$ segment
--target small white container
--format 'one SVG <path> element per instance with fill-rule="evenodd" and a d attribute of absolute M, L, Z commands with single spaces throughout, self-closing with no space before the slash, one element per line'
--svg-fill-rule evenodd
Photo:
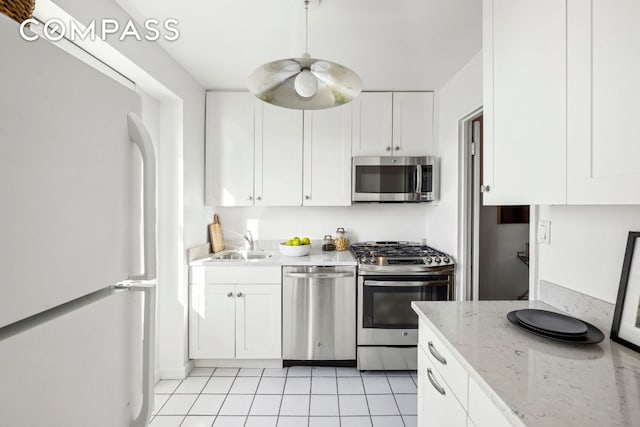
<path fill-rule="evenodd" d="M 296 257 L 305 256 L 309 254 L 311 249 L 311 245 L 288 246 L 281 243 L 279 246 L 279 250 L 282 255 L 287 256 Z"/>

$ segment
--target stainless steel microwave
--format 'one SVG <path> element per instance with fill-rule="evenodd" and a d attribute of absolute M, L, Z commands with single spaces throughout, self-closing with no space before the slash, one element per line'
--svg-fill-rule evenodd
<path fill-rule="evenodd" d="M 432 156 L 416 157 L 401 157 L 397 156 L 371 157 L 352 157 L 352 202 L 426 202 L 438 200 L 439 178 L 439 170 L 438 159 Z"/>

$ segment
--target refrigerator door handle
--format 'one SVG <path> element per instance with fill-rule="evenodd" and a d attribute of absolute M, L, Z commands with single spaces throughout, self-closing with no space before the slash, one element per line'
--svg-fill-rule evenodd
<path fill-rule="evenodd" d="M 134 282 L 125 282 L 115 285 L 115 289 L 123 289 L 135 292 L 144 292 L 144 317 L 143 340 L 143 345 L 142 388 L 142 402 L 140 411 L 137 417 L 130 422 L 130 427 L 146 427 L 151 417 L 154 392 L 154 364 L 155 356 L 154 352 L 155 346 L 156 293 L 156 287 L 155 283 Z"/>
<path fill-rule="evenodd" d="M 151 137 L 140 117 L 135 112 L 129 112 L 127 116 L 128 130 L 131 142 L 135 144 L 139 149 L 141 153 L 143 165 L 143 190 L 144 244 L 143 252 L 144 262 L 144 270 L 140 276 L 131 276 L 130 279 L 135 280 L 153 280 L 156 276 L 156 162 L 155 153 Z"/>

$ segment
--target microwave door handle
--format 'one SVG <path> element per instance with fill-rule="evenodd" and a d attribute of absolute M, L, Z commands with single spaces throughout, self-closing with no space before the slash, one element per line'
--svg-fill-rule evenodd
<path fill-rule="evenodd" d="M 416 193 L 421 195 L 422 191 L 422 164 L 421 166 L 420 164 L 416 166 L 417 170 L 416 179 L 417 179 L 416 186 Z"/>

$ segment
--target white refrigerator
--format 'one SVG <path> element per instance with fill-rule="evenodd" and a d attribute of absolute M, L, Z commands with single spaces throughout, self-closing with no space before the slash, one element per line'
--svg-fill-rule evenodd
<path fill-rule="evenodd" d="M 152 404 L 155 297 L 155 263 L 155 159 L 152 141 L 141 120 L 141 97 L 134 91 L 46 41 L 27 42 L 19 38 L 18 24 L 0 14 L 0 246 L 0 426 L 19 426 L 109 427 L 147 425 Z"/>

